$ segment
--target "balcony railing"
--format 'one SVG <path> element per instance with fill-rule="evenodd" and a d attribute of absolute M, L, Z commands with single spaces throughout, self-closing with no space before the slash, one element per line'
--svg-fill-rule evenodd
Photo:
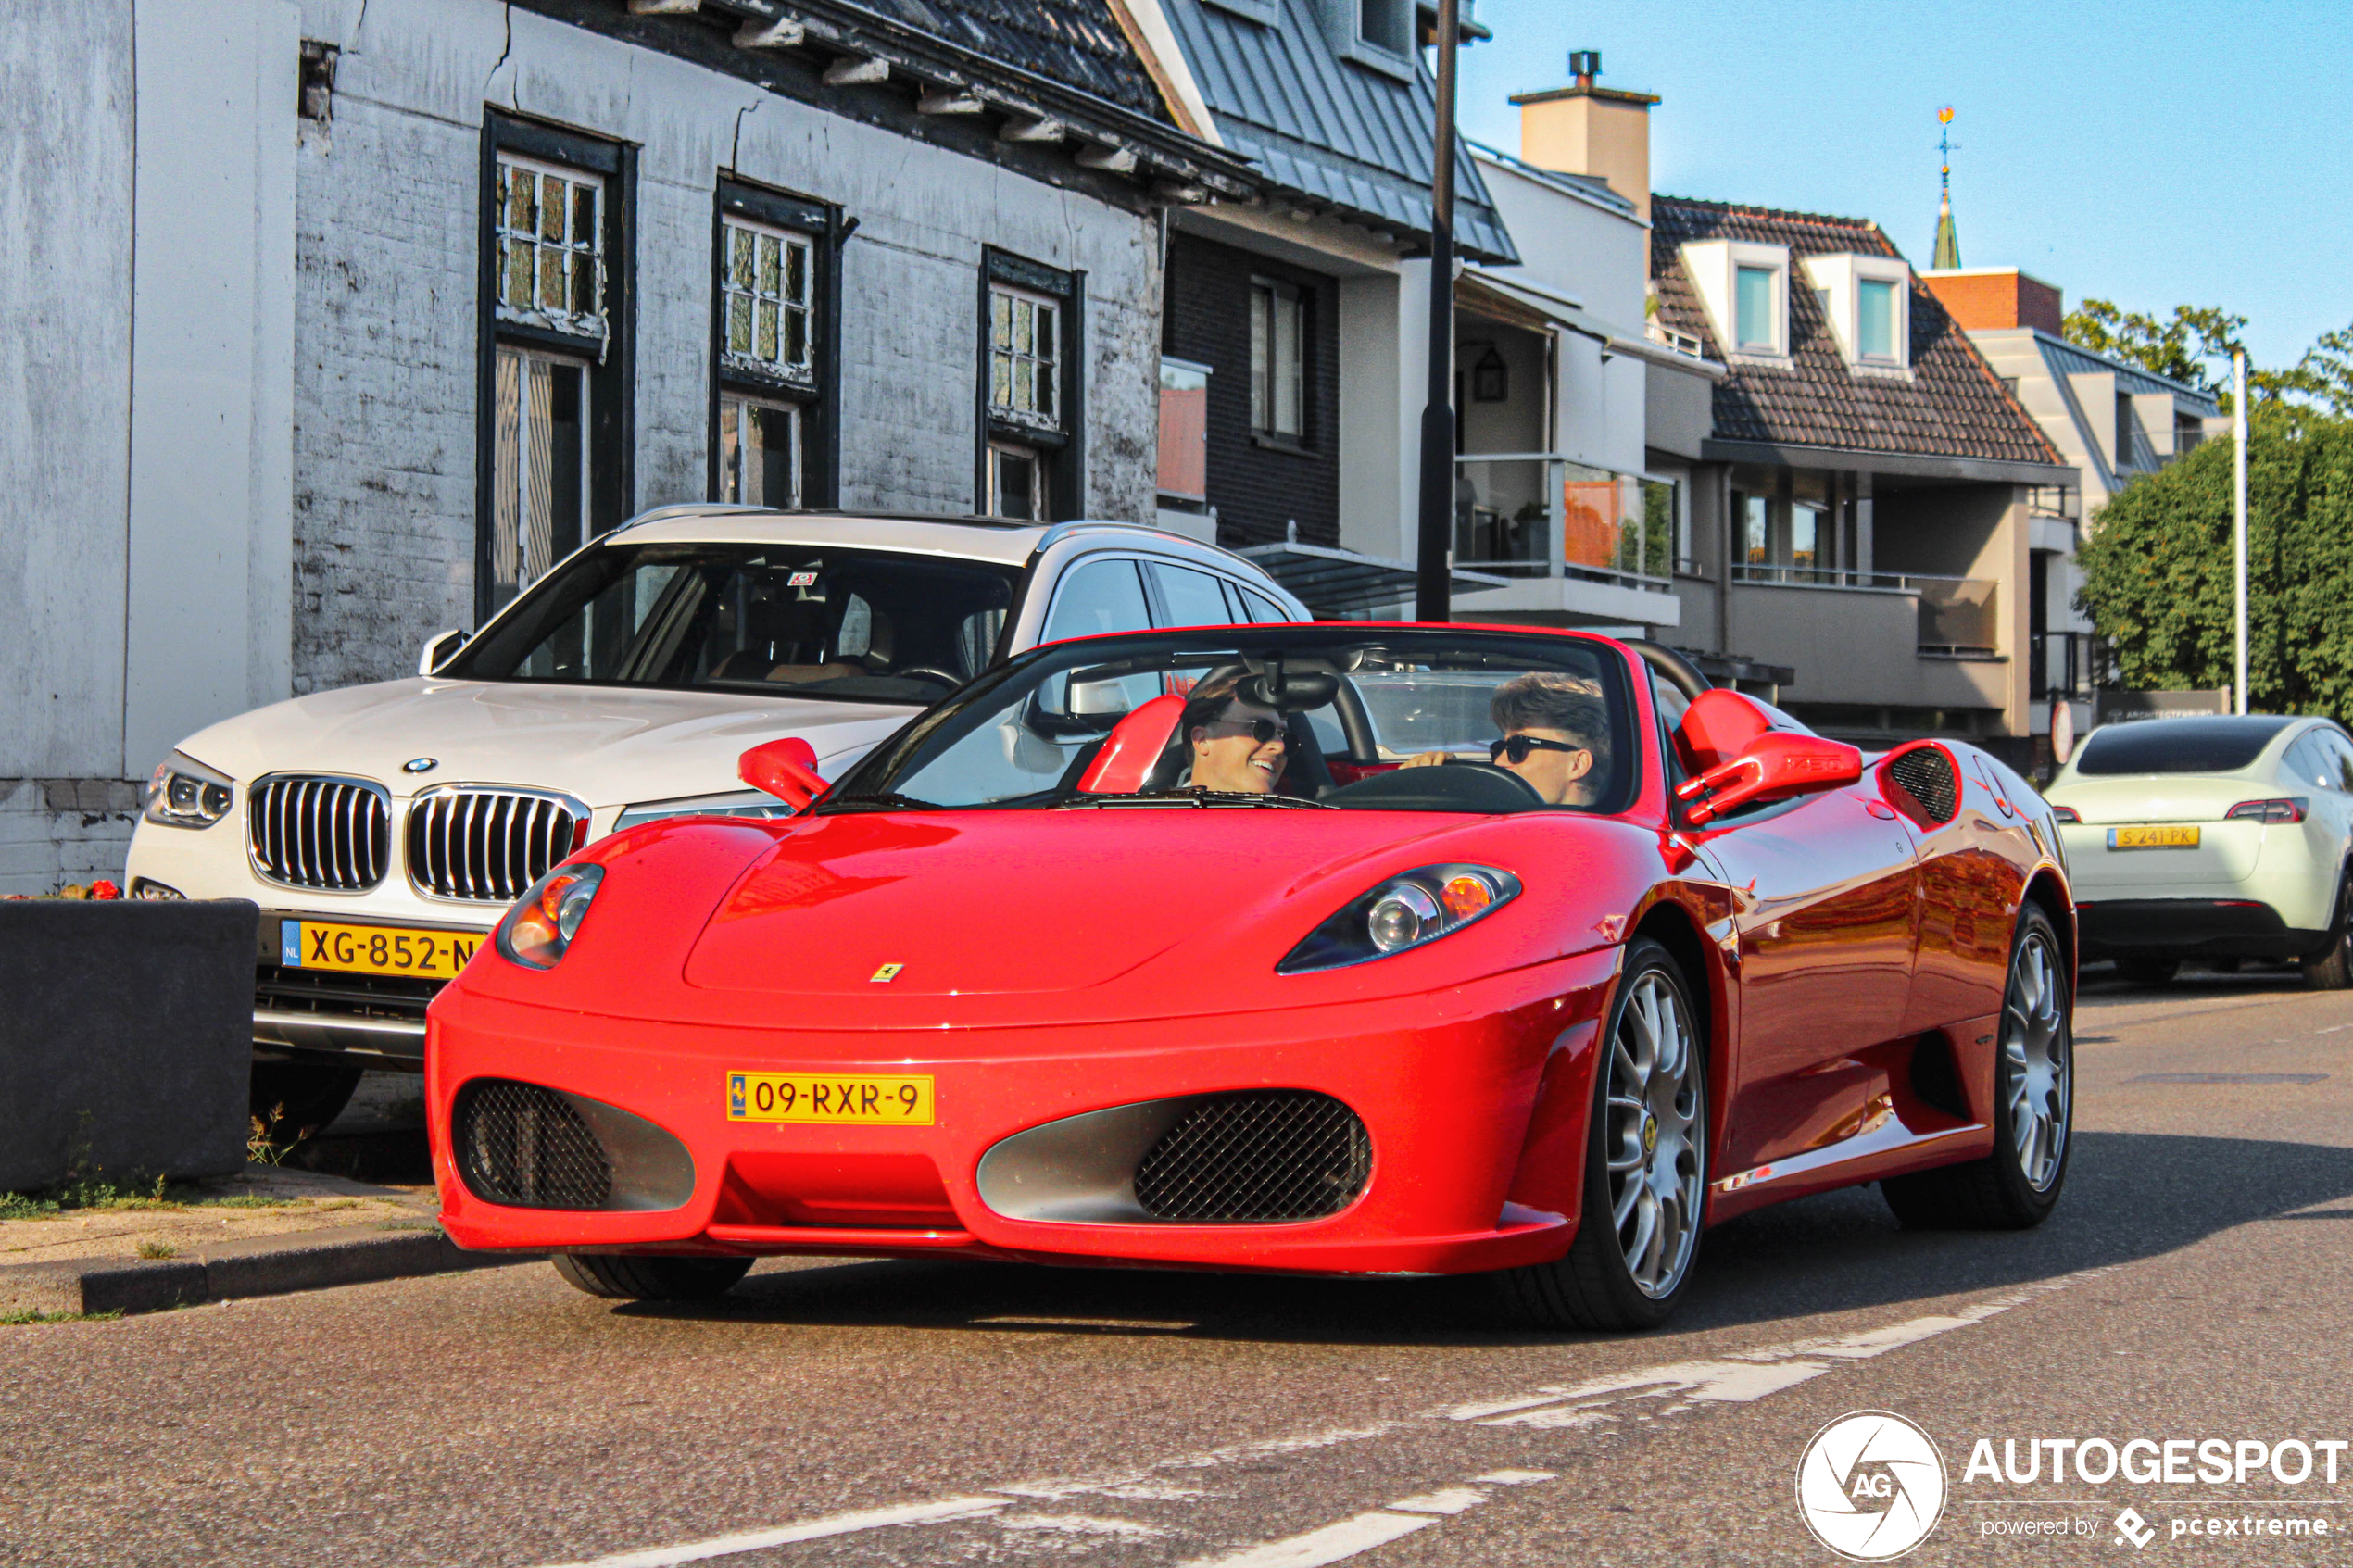
<path fill-rule="evenodd" d="M 1998 582 L 1932 574 L 1862 571 L 1848 569 L 1750 562 L 1734 564 L 1730 573 L 1735 582 L 1822 589 L 1900 593 L 1918 597 L 1917 651 L 1926 655 L 1960 658 L 1994 658 L 1999 650 Z"/>
<path fill-rule="evenodd" d="M 1456 567 L 1514 577 L 1578 578 L 1662 593 L 1672 591 L 1678 497 L 1673 484 L 1589 467 L 1552 454 L 1470 454 L 1458 457 L 1454 537 Z"/>
<path fill-rule="evenodd" d="M 2086 697 L 2092 687 L 2092 634 L 2068 632 L 2036 632 L 2030 634 L 2030 695 L 2035 700 Z"/>

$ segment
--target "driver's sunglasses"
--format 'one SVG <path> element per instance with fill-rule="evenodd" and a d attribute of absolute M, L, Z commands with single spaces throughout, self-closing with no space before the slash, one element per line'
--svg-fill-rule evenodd
<path fill-rule="evenodd" d="M 1283 724 L 1276 719 L 1262 717 L 1247 720 L 1224 720 L 1212 721 L 1203 728 L 1211 734 L 1249 734 L 1256 745 L 1265 745 L 1284 737 L 1286 733 Z"/>
<path fill-rule="evenodd" d="M 1490 746 L 1491 760 L 1499 764 L 1507 758 L 1513 765 L 1524 764 L 1533 751 L 1540 750 L 1572 752 L 1586 750 L 1585 746 L 1524 734 L 1515 734 L 1491 742 Z"/>

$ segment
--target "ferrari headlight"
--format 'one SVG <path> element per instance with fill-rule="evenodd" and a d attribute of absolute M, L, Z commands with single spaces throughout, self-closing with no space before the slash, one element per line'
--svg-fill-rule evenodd
<path fill-rule="evenodd" d="M 184 828 L 207 828 L 225 817 L 233 801 L 233 782 L 182 754 L 175 752 L 157 767 L 146 786 L 143 812 L 145 822 Z"/>
<path fill-rule="evenodd" d="M 604 868 L 596 865 L 566 866 L 549 872 L 510 910 L 496 932 L 496 945 L 502 957 L 525 967 L 542 970 L 552 968 L 563 957 L 585 916 L 601 882 Z"/>
<path fill-rule="evenodd" d="M 1304 938 L 1277 966 L 1277 973 L 1302 973 L 1351 965 L 1424 945 L 1477 921 L 1519 895 L 1522 884 L 1513 873 L 1486 866 L 1443 864 L 1416 869 L 1388 880 L 1350 903 Z"/>

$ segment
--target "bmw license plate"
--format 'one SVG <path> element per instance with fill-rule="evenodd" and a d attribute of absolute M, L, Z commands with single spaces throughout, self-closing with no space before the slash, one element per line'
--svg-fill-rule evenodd
<path fill-rule="evenodd" d="M 2113 849 L 2158 848 L 2195 848 L 2200 844 L 2200 827 L 2196 824 L 2160 824 L 2109 828 L 2107 837 L 2108 847 Z"/>
<path fill-rule="evenodd" d="M 451 979 L 462 970 L 483 940 L 484 934 L 421 930 L 287 919 L 281 922 L 281 962 L 283 966 L 341 972 L 399 975 L 438 979 Z"/>
<path fill-rule="evenodd" d="M 934 1081 L 931 1076 L 887 1076 L 731 1072 L 726 1076 L 726 1108 L 729 1121 L 882 1125 L 933 1125 L 935 1121 Z"/>

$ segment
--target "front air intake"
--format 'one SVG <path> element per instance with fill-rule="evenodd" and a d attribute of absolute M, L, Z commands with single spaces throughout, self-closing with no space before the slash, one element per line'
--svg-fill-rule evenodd
<path fill-rule="evenodd" d="M 453 1154 L 468 1187 L 476 1197 L 497 1205 L 550 1210 L 593 1210 L 608 1208 L 612 1193 L 612 1168 L 603 1145 L 570 1098 L 541 1085 L 487 1078 L 468 1084 L 460 1092 L 452 1120 Z"/>
<path fill-rule="evenodd" d="M 1300 1090 L 1265 1090 L 1213 1096 L 1193 1107 L 1162 1135 L 1137 1166 L 1133 1185 L 1139 1207 L 1162 1221 L 1226 1223 L 1309 1220 L 1337 1213 L 1360 1197 L 1370 1175 L 1371 1153 L 1368 1135 L 1361 1119 L 1342 1102 L 1328 1096 Z"/>
<path fill-rule="evenodd" d="M 1923 744 L 1897 754 L 1882 769 L 1891 787 L 1892 803 L 1903 808 L 1924 825 L 1933 827 L 1950 822 L 1957 811 L 1959 790 L 1956 769 L 1943 747 Z"/>

